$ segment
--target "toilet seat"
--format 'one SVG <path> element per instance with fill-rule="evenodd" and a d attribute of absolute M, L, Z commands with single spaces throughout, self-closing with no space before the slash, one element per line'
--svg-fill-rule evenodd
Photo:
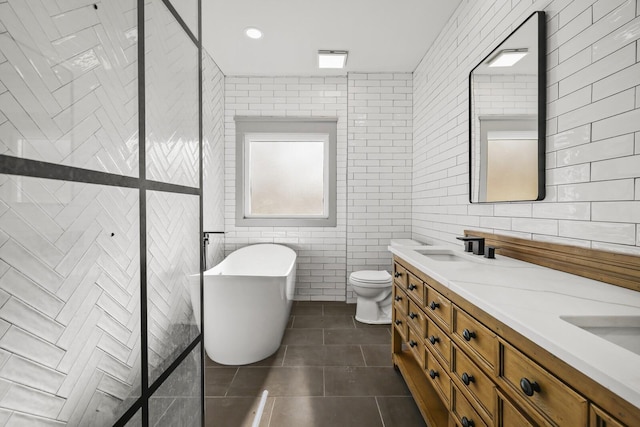
<path fill-rule="evenodd" d="M 392 277 L 387 271 L 361 270 L 352 273 L 349 278 L 351 282 L 364 287 L 382 287 L 389 286 L 392 282 Z"/>

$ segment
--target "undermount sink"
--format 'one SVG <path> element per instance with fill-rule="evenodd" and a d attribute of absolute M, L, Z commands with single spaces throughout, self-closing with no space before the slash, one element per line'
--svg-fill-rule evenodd
<path fill-rule="evenodd" d="M 624 348 L 636 354 L 640 355 L 640 316 L 561 316 L 560 318 L 565 321 L 614 344 Z"/>
<path fill-rule="evenodd" d="M 419 249 L 415 249 L 416 252 L 429 258 L 436 261 L 464 261 L 464 259 L 459 256 L 459 254 L 454 251 L 445 249 L 443 249 L 417 248 Z"/>

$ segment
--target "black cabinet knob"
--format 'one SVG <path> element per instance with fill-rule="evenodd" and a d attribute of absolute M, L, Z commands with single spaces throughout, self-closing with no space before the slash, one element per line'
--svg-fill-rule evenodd
<path fill-rule="evenodd" d="M 412 319 L 414 319 L 418 317 L 418 315 L 416 313 L 412 312 L 410 312 L 409 317 Z"/>
<path fill-rule="evenodd" d="M 474 427 L 475 425 L 474 421 L 463 416 L 461 420 L 462 422 L 463 427 Z"/>
<path fill-rule="evenodd" d="M 475 378 L 471 375 L 468 375 L 466 372 L 462 374 L 461 378 L 462 380 L 465 385 L 469 386 L 470 383 L 475 382 Z"/>
<path fill-rule="evenodd" d="M 470 341 L 471 339 L 476 337 L 476 333 L 468 330 L 469 329 L 464 329 L 463 333 L 463 337 L 466 341 Z"/>
<path fill-rule="evenodd" d="M 402 297 L 400 296 L 395 296 L 395 301 L 401 301 L 402 299 Z"/>
<path fill-rule="evenodd" d="M 398 319 L 396 321 L 395 319 L 395 324 L 397 325 L 401 325 L 402 323 L 402 321 Z"/>
<path fill-rule="evenodd" d="M 398 278 L 402 276 L 402 274 L 398 272 L 395 272 L 394 275 L 395 278 Z"/>
<path fill-rule="evenodd" d="M 434 379 L 439 376 L 439 373 L 432 369 L 429 372 L 429 376 L 433 379 Z"/>
<path fill-rule="evenodd" d="M 416 341 L 412 340 L 409 343 L 410 347 L 414 347 L 418 345 L 418 343 Z"/>
<path fill-rule="evenodd" d="M 413 284 L 410 284 L 408 288 L 408 289 L 412 291 L 413 290 L 417 288 L 418 287 Z"/>
<path fill-rule="evenodd" d="M 429 306 L 432 310 L 434 310 L 438 308 L 439 306 L 440 308 L 440 304 L 435 302 L 436 301 L 432 301 Z"/>
<path fill-rule="evenodd" d="M 430 341 L 432 345 L 436 345 L 434 344 L 440 341 L 440 339 L 439 338 L 432 335 L 429 337 L 429 341 Z"/>
<path fill-rule="evenodd" d="M 535 392 L 540 392 L 540 388 L 539 384 L 534 381 L 535 382 L 532 382 L 526 378 L 522 378 L 520 381 L 520 386 L 524 394 L 528 396 L 533 396 Z"/>

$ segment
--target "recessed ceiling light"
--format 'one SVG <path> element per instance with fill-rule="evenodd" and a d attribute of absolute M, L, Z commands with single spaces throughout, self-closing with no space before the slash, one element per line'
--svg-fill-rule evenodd
<path fill-rule="evenodd" d="M 263 34 L 261 30 L 255 27 L 249 27 L 245 29 L 245 35 L 250 38 L 253 39 L 258 39 L 262 38 Z"/>
<path fill-rule="evenodd" d="M 318 50 L 318 68 L 326 68 L 341 69 L 346 66 L 348 51 L 324 50 Z"/>
<path fill-rule="evenodd" d="M 522 49 L 506 49 L 502 50 L 495 55 L 487 61 L 488 67 L 508 67 L 512 66 L 522 59 L 528 53 L 528 49 L 524 48 Z"/>

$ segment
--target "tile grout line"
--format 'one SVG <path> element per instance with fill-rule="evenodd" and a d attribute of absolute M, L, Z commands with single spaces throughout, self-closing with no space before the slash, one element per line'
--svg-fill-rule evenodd
<path fill-rule="evenodd" d="M 383 427 L 385 427 L 385 423 L 382 414 L 378 399 L 378 396 L 373 396 L 376 403 L 382 426 Z"/>

